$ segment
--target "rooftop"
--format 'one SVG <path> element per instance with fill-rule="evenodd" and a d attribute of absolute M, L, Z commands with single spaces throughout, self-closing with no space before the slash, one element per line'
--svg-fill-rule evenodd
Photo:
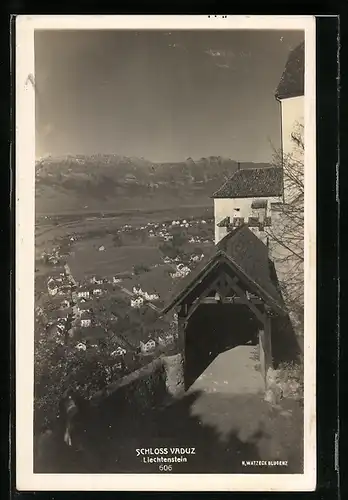
<path fill-rule="evenodd" d="M 252 202 L 251 207 L 252 209 L 256 209 L 267 208 L 267 200 L 263 199 L 257 199 Z"/>
<path fill-rule="evenodd" d="M 214 198 L 237 198 L 281 196 L 283 191 L 283 180 L 282 169 L 278 167 L 266 167 L 264 168 L 257 168 L 237 170 L 212 196 Z"/>
<path fill-rule="evenodd" d="M 244 224 L 226 235 L 215 247 L 215 252 L 211 255 L 204 258 L 190 274 L 181 280 L 178 286 L 175 290 L 169 302 L 162 311 L 162 314 L 166 314 L 172 307 L 181 303 L 189 293 L 191 293 L 197 285 L 201 283 L 218 264 L 223 263 L 228 265 L 242 280 L 250 290 L 258 295 L 271 307 L 278 312 L 283 313 L 285 312 L 284 302 L 275 282 L 274 277 L 274 267 L 268 255 L 268 249 L 262 241 Z"/>
<path fill-rule="evenodd" d="M 285 68 L 278 86 L 275 92 L 276 99 L 285 99 L 304 95 L 304 72 L 305 60 L 304 41 L 294 49 L 289 56 Z"/>

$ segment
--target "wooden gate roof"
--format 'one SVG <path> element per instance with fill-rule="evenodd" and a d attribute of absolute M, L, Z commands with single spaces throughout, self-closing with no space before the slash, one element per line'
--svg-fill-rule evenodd
<path fill-rule="evenodd" d="M 275 279 L 276 275 L 273 262 L 270 260 L 267 246 L 244 224 L 227 234 L 215 247 L 214 253 L 205 257 L 188 276 L 182 279 L 173 293 L 168 303 L 161 312 L 165 314 L 175 306 L 180 305 L 191 292 L 218 266 L 225 262 L 232 270 L 238 276 L 248 289 L 256 294 L 277 313 L 282 314 L 286 314 L 286 308 Z"/>

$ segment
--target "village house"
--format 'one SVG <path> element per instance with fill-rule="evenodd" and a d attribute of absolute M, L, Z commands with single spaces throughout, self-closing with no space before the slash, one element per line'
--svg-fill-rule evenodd
<path fill-rule="evenodd" d="M 158 344 L 162 347 L 165 347 L 173 343 L 174 341 L 174 337 L 173 333 L 168 333 L 170 332 L 158 336 L 157 340 Z"/>
<path fill-rule="evenodd" d="M 49 295 L 53 296 L 57 295 L 58 291 L 58 287 L 54 281 L 52 279 L 52 282 L 49 282 L 47 286 L 48 287 L 48 291 Z"/>
<path fill-rule="evenodd" d="M 77 290 L 77 296 L 78 298 L 82 298 L 86 299 L 90 298 L 90 292 L 88 288 L 86 287 L 82 287 Z"/>
<path fill-rule="evenodd" d="M 145 342 L 141 341 L 140 342 L 140 349 L 141 353 L 146 354 L 150 353 L 154 351 L 156 347 L 156 343 L 154 339 L 150 338 Z"/>
<path fill-rule="evenodd" d="M 61 308 L 66 309 L 66 308 L 70 308 L 71 304 L 71 303 L 68 299 L 64 299 L 61 303 Z"/>
<path fill-rule="evenodd" d="M 93 300 L 83 299 L 82 299 L 78 305 L 76 307 L 76 311 L 79 316 L 83 313 L 93 314 L 93 308 L 95 304 L 94 304 Z"/>
<path fill-rule="evenodd" d="M 145 291 L 143 291 L 141 287 L 138 285 L 139 286 L 134 286 L 132 290 L 134 295 L 139 297 L 138 298 L 143 298 L 143 301 L 147 301 L 149 302 L 159 300 L 159 295 L 156 293 L 149 293 Z"/>
<path fill-rule="evenodd" d="M 182 264 L 178 264 L 175 272 L 174 273 L 170 273 L 170 276 L 174 279 L 179 278 L 183 278 L 188 275 L 191 271 L 191 269 L 183 264 L 181 263 Z"/>
<path fill-rule="evenodd" d="M 74 347 L 78 350 L 81 351 L 86 351 L 86 344 L 85 344 L 81 342 L 79 343 Z"/>
<path fill-rule="evenodd" d="M 60 334 L 64 332 L 65 330 L 65 324 L 62 322 L 58 322 L 56 325 L 57 330 L 58 334 Z"/>
<path fill-rule="evenodd" d="M 65 295 L 70 294 L 71 290 L 71 288 L 69 284 L 66 284 L 59 287 L 58 288 L 58 295 Z"/>
<path fill-rule="evenodd" d="M 118 346 L 115 350 L 111 352 L 111 356 L 122 356 L 126 355 L 127 352 L 125 348 L 123 348 L 120 346 Z"/>
<path fill-rule="evenodd" d="M 144 303 L 144 299 L 142 297 L 138 297 L 135 299 L 131 299 L 130 304 L 132 308 L 138 308 L 142 307 Z"/>
<path fill-rule="evenodd" d="M 101 284 L 103 283 L 103 279 L 99 277 L 93 276 L 89 279 L 89 282 L 92 284 Z"/>
<path fill-rule="evenodd" d="M 76 306 L 78 311 L 82 311 L 86 310 L 91 311 L 95 303 L 92 298 L 91 298 L 82 297 L 78 299 L 77 306 Z"/>
<path fill-rule="evenodd" d="M 91 326 L 91 318 L 80 318 L 80 326 L 83 327 L 87 327 Z"/>
<path fill-rule="evenodd" d="M 117 322 L 118 320 L 118 316 L 113 312 L 111 312 L 110 315 L 110 320 L 113 322 Z"/>
<path fill-rule="evenodd" d="M 146 301 L 150 302 L 159 300 L 159 295 L 156 293 L 152 293 L 144 292 L 143 297 Z"/>
<path fill-rule="evenodd" d="M 84 328 L 87 327 L 91 326 L 92 319 L 91 318 L 91 314 L 87 311 L 82 311 L 79 317 L 79 325 Z"/>

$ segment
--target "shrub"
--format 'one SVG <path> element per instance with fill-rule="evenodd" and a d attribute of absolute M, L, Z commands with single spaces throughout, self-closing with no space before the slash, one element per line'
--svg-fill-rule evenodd
<path fill-rule="evenodd" d="M 62 345 L 58 338 L 51 339 L 41 338 L 36 342 L 34 359 L 35 367 L 34 407 L 35 421 L 35 428 L 50 427 L 54 424 L 59 414 L 59 407 L 62 395 L 67 388 L 72 389 L 80 396 L 88 400 L 97 392 L 105 388 L 119 374 L 113 372 L 114 359 L 109 356 L 111 351 L 108 342 L 104 349 L 96 348 L 89 348 L 85 351 L 80 351 L 69 345 Z"/>
<path fill-rule="evenodd" d="M 149 272 L 150 270 L 149 266 L 148 266 L 144 264 L 138 264 L 134 266 L 133 267 L 133 271 L 135 275 L 138 275 L 145 272 Z"/>
<path fill-rule="evenodd" d="M 303 366 L 303 360 L 300 361 L 296 363 L 292 362 L 281 363 L 277 369 L 278 375 L 278 384 L 281 388 L 283 392 L 283 396 L 291 398 L 298 400 L 303 405 L 304 389 Z"/>
<path fill-rule="evenodd" d="M 123 241 L 122 236 L 118 233 L 116 233 L 113 237 L 113 242 L 115 246 L 119 247 L 123 245 Z"/>

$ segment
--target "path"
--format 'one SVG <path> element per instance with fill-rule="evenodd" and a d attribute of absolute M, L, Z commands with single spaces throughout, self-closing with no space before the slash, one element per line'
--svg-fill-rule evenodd
<path fill-rule="evenodd" d="M 193 384 L 188 391 L 188 395 L 195 395 L 190 408 L 190 416 L 198 420 L 203 428 L 213 429 L 220 443 L 226 443 L 228 453 L 230 437 L 234 435 L 238 442 L 238 451 L 243 455 L 243 459 L 256 460 L 288 460 L 292 462 L 284 472 L 300 467 L 302 444 L 302 411 L 294 401 L 282 400 L 280 408 L 274 408 L 264 401 L 264 386 L 261 374 L 258 370 L 257 362 L 254 358 L 255 346 L 242 345 L 226 351 L 218 355 Z M 254 448 L 249 456 L 242 451 L 244 444 Z"/>
<path fill-rule="evenodd" d="M 260 373 L 256 368 L 257 362 L 253 358 L 253 354 L 255 350 L 255 345 L 248 346 L 241 345 L 227 351 L 220 353 L 192 385 L 188 392 L 202 391 L 208 393 L 223 393 L 227 395 L 248 394 L 258 394 L 263 392 L 264 388 L 262 377 Z"/>

